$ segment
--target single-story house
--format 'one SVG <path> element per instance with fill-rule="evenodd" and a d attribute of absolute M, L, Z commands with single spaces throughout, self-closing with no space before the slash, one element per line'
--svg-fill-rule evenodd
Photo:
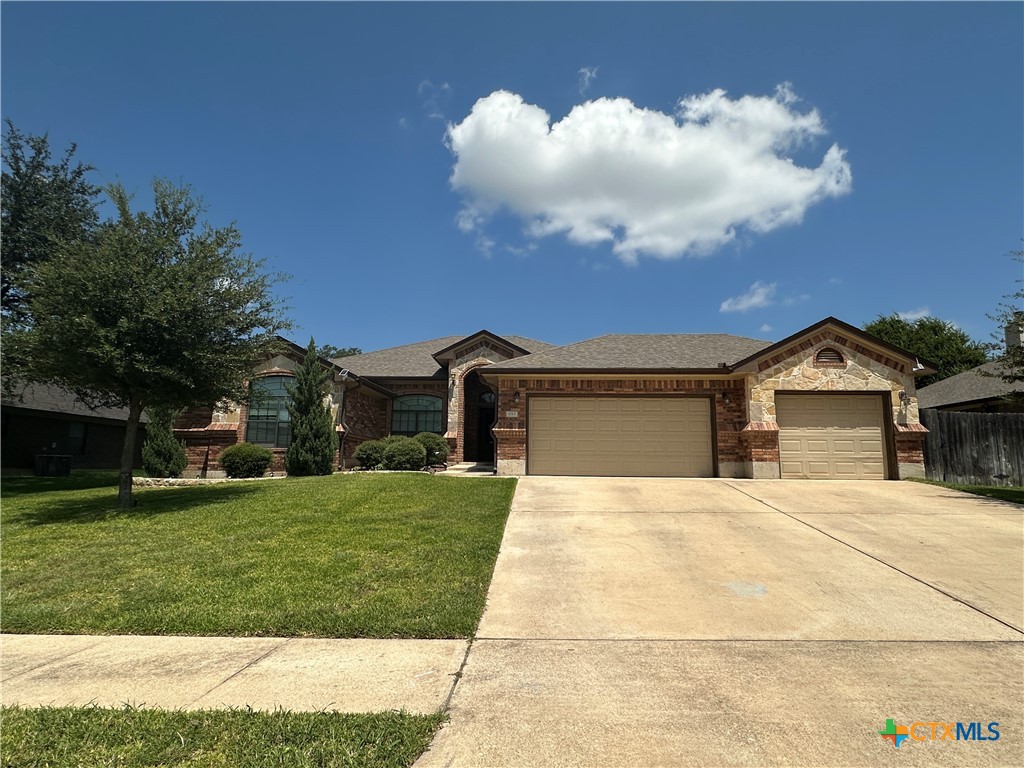
<path fill-rule="evenodd" d="M 919 407 L 948 411 L 1009 412 L 1024 412 L 1024 384 L 1010 384 L 1000 376 L 1005 372 L 999 362 L 993 360 L 971 369 L 931 384 L 918 390 Z M 1021 321 L 1007 323 L 1004 329 L 1006 350 L 1022 344 Z"/>
<path fill-rule="evenodd" d="M 972 369 L 934 383 L 919 390 L 919 407 L 946 411 L 1005 412 L 1024 412 L 1024 398 L 1017 399 L 1010 396 L 1017 390 L 1024 389 L 1024 385 L 1015 385 L 1005 382 L 1001 377 L 1002 369 L 997 361 L 990 361 Z"/>
<path fill-rule="evenodd" d="M 330 401 L 340 439 L 338 466 L 354 466 L 353 452 L 360 442 L 393 434 L 439 433 L 450 442 L 451 460 L 493 463 L 498 474 L 775 478 L 896 479 L 923 475 L 924 427 L 919 423 L 915 376 L 935 371 L 935 366 L 831 316 L 776 343 L 724 334 L 663 334 L 607 335 L 563 346 L 486 331 L 435 339 L 321 363 L 331 372 Z M 218 473 L 217 455 L 226 445 L 245 440 L 273 448 L 279 470 L 290 434 L 285 386 L 305 351 L 292 344 L 253 374 L 252 388 L 262 394 L 253 407 L 229 404 L 184 415 L 176 431 L 188 444 L 192 473 Z"/>
<path fill-rule="evenodd" d="M 70 456 L 71 467 L 77 469 L 115 469 L 119 467 L 128 409 L 102 407 L 91 409 L 73 394 L 57 386 L 42 384 L 32 384 L 4 394 L 0 408 L 2 439 L 0 458 L 4 469 L 30 470 L 36 466 L 37 457 L 48 455 Z M 145 440 L 145 414 L 139 429 L 136 448 L 135 467 L 141 466 L 141 445 Z"/>

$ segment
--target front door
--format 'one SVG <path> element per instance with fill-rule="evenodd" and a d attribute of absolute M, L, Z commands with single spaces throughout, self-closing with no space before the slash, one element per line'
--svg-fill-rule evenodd
<path fill-rule="evenodd" d="M 479 408 L 477 419 L 476 454 L 474 461 L 490 463 L 494 461 L 494 442 L 491 429 L 495 420 L 495 406 L 482 403 Z"/>

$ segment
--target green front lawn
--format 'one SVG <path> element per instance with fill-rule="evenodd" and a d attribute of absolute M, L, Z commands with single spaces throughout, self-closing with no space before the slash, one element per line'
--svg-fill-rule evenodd
<path fill-rule="evenodd" d="M 990 486 L 957 484 L 919 478 L 910 478 L 914 481 L 943 487 L 955 490 L 993 498 L 1020 504 L 1024 504 L 1024 487 L 1018 486 Z"/>
<path fill-rule="evenodd" d="M 465 479 L 413 474 L 357 474 L 141 490 L 134 510 L 118 511 L 114 474 L 101 485 L 95 476 L 64 479 L 9 478 L 2 482 L 2 628 L 7 632 L 444 638 L 472 636 L 479 621 L 515 485 L 512 479 Z"/>
<path fill-rule="evenodd" d="M 25 709 L 9 706 L 0 712 L 0 755 L 3 766 L 117 766 L 121 768 L 140 768 L 144 766 L 246 766 L 251 768 L 293 766 L 389 768 L 409 766 L 428 746 L 444 715 L 414 715 L 395 712 L 375 714 L 256 712 L 245 710 L 191 712 L 88 707 Z"/>

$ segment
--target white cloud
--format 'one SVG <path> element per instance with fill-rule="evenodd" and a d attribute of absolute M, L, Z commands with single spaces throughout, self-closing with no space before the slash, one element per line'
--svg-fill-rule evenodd
<path fill-rule="evenodd" d="M 931 315 L 931 311 L 929 307 L 925 306 L 914 310 L 902 312 L 897 312 L 896 314 L 905 321 L 912 322 Z"/>
<path fill-rule="evenodd" d="M 592 67 L 583 67 L 578 70 L 579 80 L 578 87 L 580 95 L 584 95 L 589 88 L 593 80 L 596 79 L 598 71 L 598 66 Z"/>
<path fill-rule="evenodd" d="M 767 333 L 772 331 L 773 327 L 766 323 L 760 326 L 759 331 L 763 333 Z"/>
<path fill-rule="evenodd" d="M 765 283 L 761 281 L 755 281 L 747 292 L 738 296 L 726 299 L 720 305 L 720 312 L 745 312 L 751 309 L 765 307 L 772 304 L 777 287 L 777 283 Z"/>
<path fill-rule="evenodd" d="M 505 251 L 517 256 L 526 256 L 536 251 L 538 246 L 535 242 L 531 242 L 522 247 L 509 244 L 504 245 Z"/>
<path fill-rule="evenodd" d="M 626 99 L 601 98 L 575 106 L 564 118 L 552 124 L 549 114 L 513 92 L 497 91 L 479 100 L 460 123 L 448 126 L 447 143 L 455 158 L 450 184 L 464 196 L 460 222 L 472 222 L 471 230 L 485 226 L 490 215 L 505 208 L 523 220 L 527 235 L 536 238 L 562 233 L 573 243 L 588 245 L 608 243 L 623 262 L 635 263 L 640 254 L 666 259 L 707 254 L 734 239 L 741 228 L 757 234 L 800 222 L 808 207 L 827 198 L 849 193 L 852 174 L 843 149 L 833 143 L 817 167 L 801 167 L 786 153 L 826 133 L 818 111 L 800 113 L 794 107 L 795 98 L 788 86 L 780 86 L 773 96 L 744 96 L 730 100 L 722 89 L 681 99 L 675 116 L 638 107 Z"/>
<path fill-rule="evenodd" d="M 428 118 L 445 120 L 444 110 L 451 101 L 452 87 L 446 82 L 436 85 L 429 80 L 422 80 L 417 88 L 417 93 L 423 100 L 422 105 Z"/>

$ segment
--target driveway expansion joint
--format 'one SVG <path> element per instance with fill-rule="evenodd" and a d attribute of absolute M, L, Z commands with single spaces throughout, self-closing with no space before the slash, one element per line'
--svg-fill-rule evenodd
<path fill-rule="evenodd" d="M 191 707 L 201 700 L 239 675 L 249 669 L 275 652 L 290 642 L 293 638 L 285 638 L 284 640 L 245 664 L 221 681 L 199 696 L 188 703 L 185 708 Z"/>
<path fill-rule="evenodd" d="M 97 647 L 102 644 L 108 636 L 102 636 L 97 642 L 82 648 L 72 651 L 57 658 L 50 659 L 42 663 L 30 668 L 14 674 L 0 678 L 0 683 L 5 683 L 49 665 L 61 662 L 75 655 Z"/>
<path fill-rule="evenodd" d="M 451 686 L 441 708 L 441 713 L 447 713 L 449 710 L 458 685 L 462 678 L 464 670 L 468 662 L 469 654 L 472 649 L 475 638 L 470 637 L 467 642 L 467 646 L 461 663 L 458 670 L 454 673 Z"/>
<path fill-rule="evenodd" d="M 904 570 L 821 529 L 804 520 L 746 492 L 731 483 L 725 483 L 728 487 L 732 488 L 743 495 L 819 533 L 836 542 L 873 560 L 951 599 L 1024 636 L 1024 629 L 1016 626 L 935 585 Z"/>

